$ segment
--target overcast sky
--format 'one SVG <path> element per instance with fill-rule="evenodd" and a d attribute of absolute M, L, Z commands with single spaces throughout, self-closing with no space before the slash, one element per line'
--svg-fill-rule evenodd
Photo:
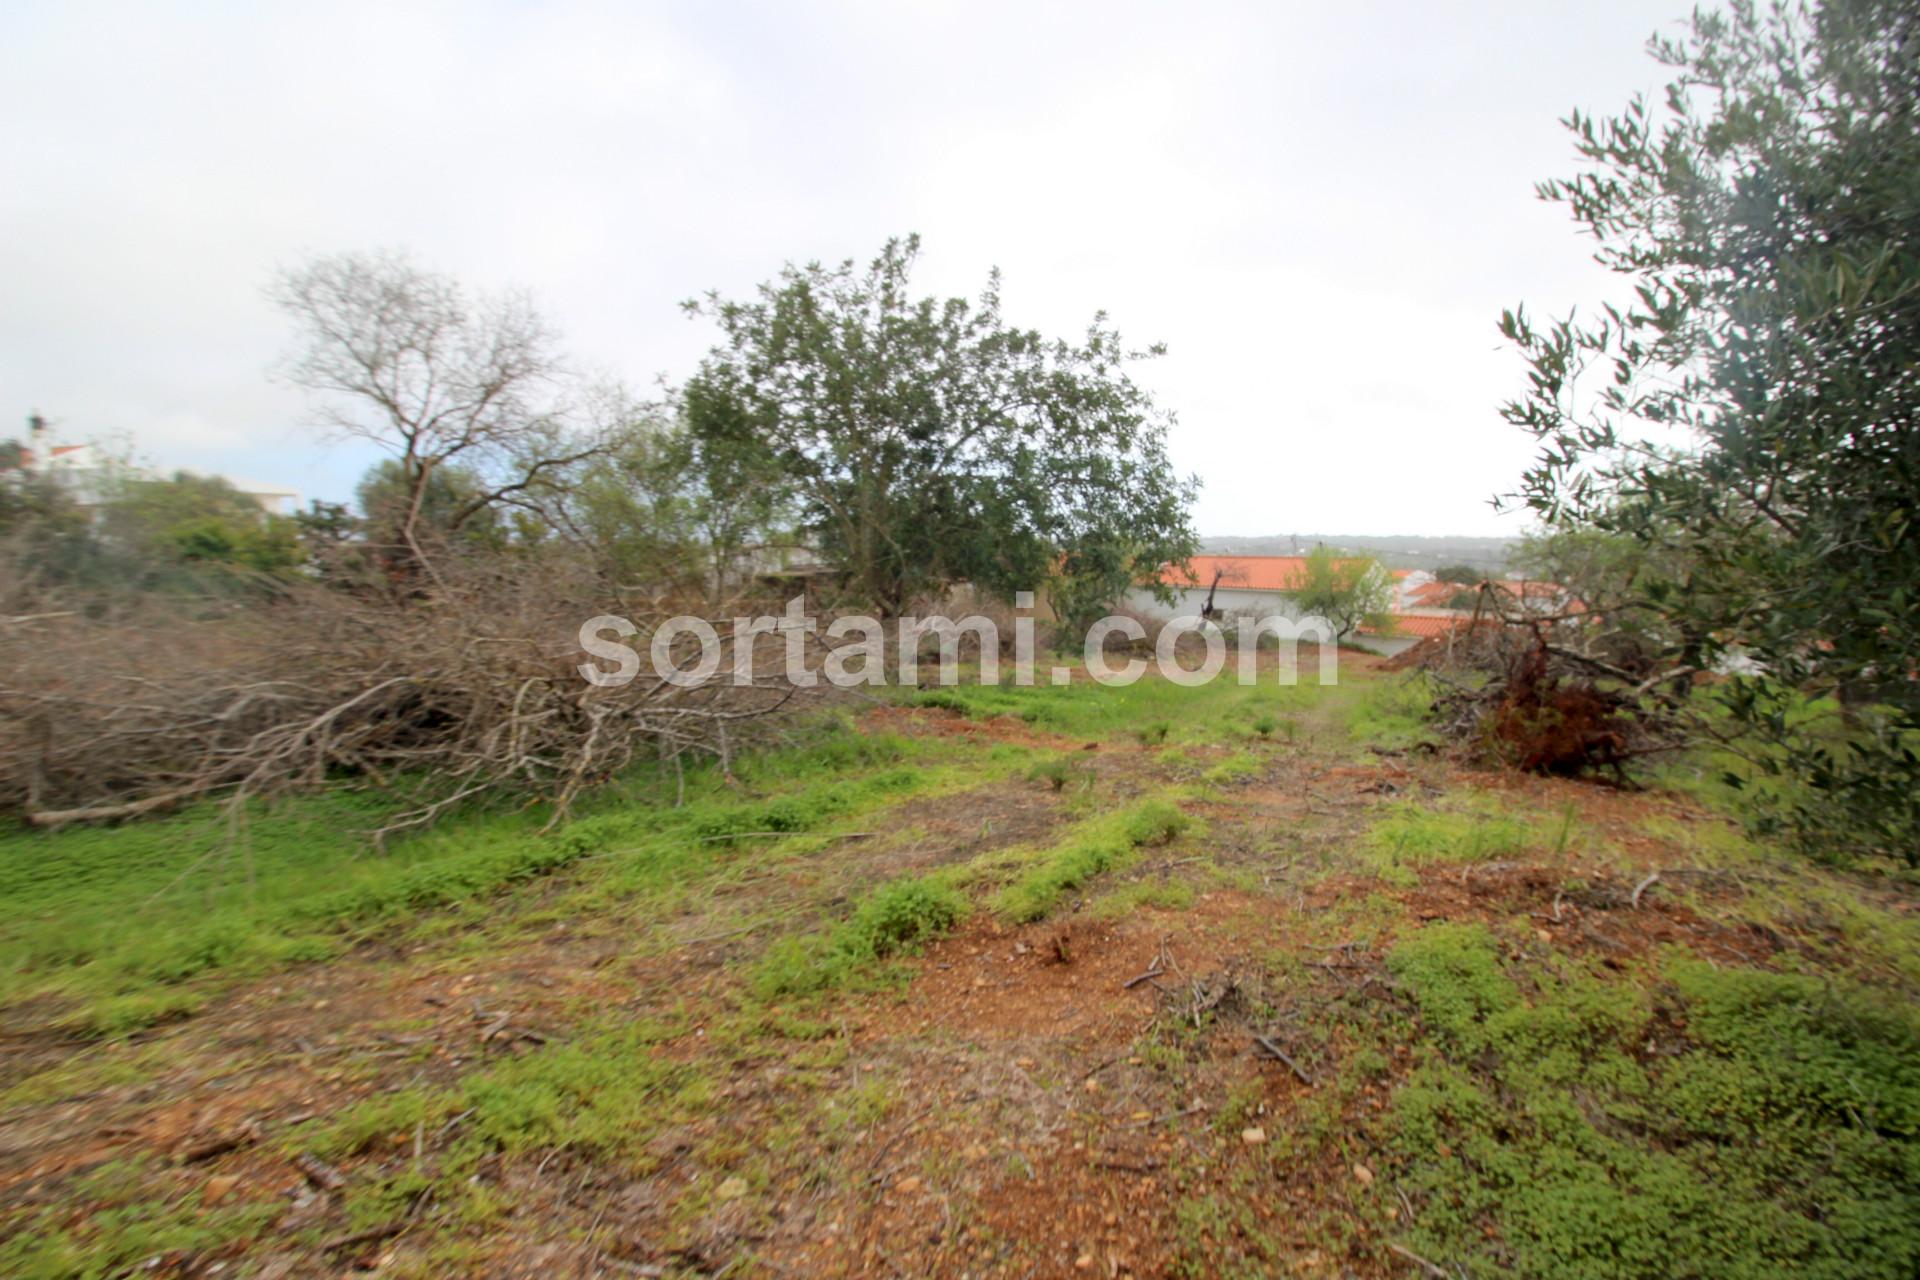
<path fill-rule="evenodd" d="M 1573 167 L 1559 118 L 1575 106 L 1611 111 L 1665 81 L 1642 44 L 1686 12 L 1680 0 L 1445 4 L 638 3 L 97 5 L 6 0 L 0 21 L 0 410 L 16 423 L 37 407 L 68 441 L 124 434 L 147 461 L 282 483 L 310 497 L 346 498 L 370 454 L 315 438 L 300 399 L 265 376 L 289 335 L 260 292 L 275 268 L 321 251 L 396 247 L 478 286 L 527 286 L 580 360 L 642 385 L 688 374 L 713 336 L 675 304 L 709 288 L 743 294 L 787 260 L 867 258 L 889 234 L 922 233 L 924 291 L 972 294 L 997 263 L 1010 320 L 1071 335 L 1102 307 L 1129 339 L 1170 345 L 1140 376 L 1175 413 L 1174 461 L 1204 480 L 1195 518 L 1203 533 L 1515 533 L 1485 500 L 1514 480 L 1532 448 L 1496 411 L 1524 375 L 1494 329 L 1504 305 L 1558 313 L 1605 287 L 1564 213 L 1533 198 L 1532 183 Z"/>

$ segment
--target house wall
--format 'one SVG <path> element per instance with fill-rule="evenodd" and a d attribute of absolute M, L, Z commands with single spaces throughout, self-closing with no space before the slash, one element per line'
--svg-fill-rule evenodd
<path fill-rule="evenodd" d="M 1292 601 L 1277 592 L 1221 587 L 1214 595 L 1215 607 L 1228 616 L 1249 615 L 1256 618 L 1276 617 L 1297 618 L 1299 614 Z M 1145 589 L 1133 589 L 1124 597 L 1127 607 L 1143 615 L 1165 619 L 1186 616 L 1199 617 L 1209 594 L 1205 589 L 1176 589 L 1172 608 L 1163 604 Z"/>
<path fill-rule="evenodd" d="M 1370 634 L 1356 634 L 1348 637 L 1347 644 L 1387 657 L 1395 656 L 1411 648 L 1420 642 L 1421 637 L 1402 635 L 1384 637 Z"/>

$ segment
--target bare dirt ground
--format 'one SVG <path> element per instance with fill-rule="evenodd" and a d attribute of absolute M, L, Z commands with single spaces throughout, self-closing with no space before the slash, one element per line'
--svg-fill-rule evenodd
<path fill-rule="evenodd" d="M 1724 824 L 1679 795 L 1471 772 L 1419 753 L 1364 756 L 1327 725 L 1312 743 L 1254 743 L 1252 770 L 1180 793 L 1202 829 L 1080 887 L 1048 919 L 1017 925 L 984 908 L 901 964 L 891 980 L 815 997 L 756 999 L 747 978 L 772 939 L 818 922 L 882 881 L 1044 847 L 1078 818 L 1072 794 L 1019 775 L 905 801 L 876 826 L 737 874 L 679 918 L 569 915 L 569 874 L 500 902 L 495 919 L 435 937 L 371 937 L 343 960 L 284 971 L 221 994 L 198 1016 L 116 1043 L 24 1038 L 4 1069 L 10 1104 L 0 1116 L 0 1201 L 16 1212 L 51 1207 L 76 1230 L 102 1230 L 87 1180 L 133 1162 L 150 1199 L 183 1216 L 257 1208 L 253 1230 L 143 1257 L 128 1272 L 159 1276 L 490 1275 L 1154 1276 L 1172 1274 L 1414 1275 L 1421 1268 L 1385 1245 L 1411 1204 L 1380 1180 L 1366 1122 L 1386 1107 L 1405 1045 L 1360 1086 L 1337 1083 L 1355 1012 L 1404 1024 L 1408 1003 L 1380 959 L 1398 934 L 1429 921 L 1529 921 L 1533 945 L 1631 969 L 1672 943 L 1724 961 L 1767 966 L 1783 949 L 1832 947 L 1834 939 L 1713 909 L 1744 891 L 1735 876 L 1645 877 L 1694 859 L 1675 834 Z M 443 1217 L 445 1164 L 467 1121 L 457 1113 L 365 1136 L 324 1159 L 307 1153 L 306 1136 L 357 1106 L 403 1091 L 451 1089 L 480 1070 L 553 1052 L 609 1018 L 659 1026 L 648 1053 L 699 1073 L 697 1102 L 663 1107 L 627 1155 L 566 1145 L 499 1152 L 456 1170 L 489 1208 Z M 872 713 L 869 729 L 1073 754 L 1105 801 L 1181 784 L 1233 749 L 1201 744 L 1170 763 L 1152 743 L 1050 733 L 1017 720 L 899 707 Z M 1471 794 L 1491 812 L 1572 817 L 1579 843 L 1413 867 L 1387 878 L 1352 856 L 1384 812 Z M 353 1189 L 388 1185 L 412 1171 L 424 1180 L 382 1212 L 354 1206 Z"/>

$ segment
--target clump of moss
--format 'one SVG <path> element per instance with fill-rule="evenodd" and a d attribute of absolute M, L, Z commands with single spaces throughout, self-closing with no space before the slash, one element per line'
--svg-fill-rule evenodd
<path fill-rule="evenodd" d="M 1418 1068 L 1394 1096 L 1390 1142 L 1400 1184 L 1417 1205 L 1410 1247 L 1444 1265 L 1463 1264 L 1476 1274 L 1585 1278 L 1690 1275 L 1744 1278 L 1910 1276 L 1920 1269 L 1920 1016 L 1874 991 L 1796 975 L 1721 968 L 1681 955 L 1668 960 L 1654 992 L 1570 966 L 1565 972 L 1510 964 L 1498 939 L 1479 925 L 1435 925 L 1404 940 L 1389 957 L 1394 976 L 1411 990 L 1429 1036 L 1417 1051 Z"/>

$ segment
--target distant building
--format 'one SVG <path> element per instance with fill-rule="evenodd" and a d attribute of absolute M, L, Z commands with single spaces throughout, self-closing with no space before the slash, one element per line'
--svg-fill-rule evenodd
<path fill-rule="evenodd" d="M 300 495 L 298 491 L 269 484 L 222 475 L 218 477 L 227 481 L 234 489 L 253 500 L 268 515 L 292 516 L 300 509 Z"/>
<path fill-rule="evenodd" d="M 1162 572 L 1162 583 L 1174 591 L 1174 606 L 1163 605 L 1144 587 L 1129 592 L 1125 603 L 1138 613 L 1162 617 L 1201 616 L 1211 598 L 1215 618 L 1228 627 L 1236 617 L 1299 617 L 1299 610 L 1287 595 L 1305 582 L 1307 557 L 1203 555 L 1193 557 L 1186 571 L 1168 565 Z M 1447 634 L 1471 620 L 1473 610 L 1449 607 L 1463 595 L 1476 596 L 1484 589 L 1499 598 L 1505 610 L 1542 614 L 1579 610 L 1580 606 L 1563 587 L 1546 582 L 1490 581 L 1473 587 L 1438 581 L 1426 570 L 1386 570 L 1394 581 L 1388 628 L 1361 627 L 1347 642 L 1390 657 L 1426 639 Z"/>
<path fill-rule="evenodd" d="M 49 443 L 45 422 L 36 415 L 29 419 L 29 441 L 20 454 L 20 466 L 27 472 L 55 480 L 82 508 L 94 507 L 106 502 L 114 483 L 127 480 L 160 480 L 164 475 L 125 462 L 93 443 L 58 445 Z M 255 502 L 266 515 L 292 515 L 299 509 L 300 493 L 290 488 L 222 475 L 215 476 Z"/>

